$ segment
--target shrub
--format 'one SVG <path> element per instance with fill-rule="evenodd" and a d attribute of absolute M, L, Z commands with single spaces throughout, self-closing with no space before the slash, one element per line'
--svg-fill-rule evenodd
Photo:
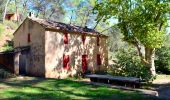
<path fill-rule="evenodd" d="M 157 49 L 156 50 L 155 55 L 156 53 L 156 57 L 155 64 L 157 72 L 160 72 L 164 74 L 170 74 L 170 47 L 165 47 L 164 45 L 164 47 Z"/>
<path fill-rule="evenodd" d="M 13 49 L 13 42 L 12 41 L 8 41 L 4 46 L 0 48 L 1 53 L 2 52 L 9 51 L 13 51 L 14 47 Z"/>
<path fill-rule="evenodd" d="M 114 65 L 110 68 L 109 73 L 115 76 L 119 76 L 134 77 L 140 78 L 142 80 L 147 81 L 152 80 L 152 77 L 150 73 L 149 68 L 145 66 L 142 64 L 140 59 L 137 53 L 134 49 L 127 49 L 129 50 L 120 49 L 116 55 L 117 60 L 117 64 Z"/>

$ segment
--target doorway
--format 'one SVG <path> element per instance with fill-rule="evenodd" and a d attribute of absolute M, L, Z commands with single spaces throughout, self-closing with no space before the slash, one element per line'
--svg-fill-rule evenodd
<path fill-rule="evenodd" d="M 22 75 L 27 75 L 27 69 L 29 62 L 29 55 L 28 57 L 29 54 L 29 50 L 25 50 L 21 51 L 21 54 L 19 56 L 19 74 Z"/>
<path fill-rule="evenodd" d="M 26 73 L 26 55 L 22 55 L 22 53 L 19 57 L 19 74 L 21 75 L 25 75 Z"/>

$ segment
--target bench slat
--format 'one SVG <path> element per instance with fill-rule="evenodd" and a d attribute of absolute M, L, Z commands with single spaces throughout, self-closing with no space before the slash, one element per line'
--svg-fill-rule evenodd
<path fill-rule="evenodd" d="M 137 83 L 141 80 L 139 78 L 131 77 L 126 77 L 116 76 L 106 75 L 102 75 L 92 74 L 90 75 L 85 75 L 85 77 L 90 78 L 96 78 L 103 79 L 114 80 L 112 81 L 116 80 L 114 81 L 120 81 L 133 82 L 137 82 Z"/>

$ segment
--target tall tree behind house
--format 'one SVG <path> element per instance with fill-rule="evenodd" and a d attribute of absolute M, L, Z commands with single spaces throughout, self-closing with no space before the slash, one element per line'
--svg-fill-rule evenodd
<path fill-rule="evenodd" d="M 118 1 L 114 0 L 104 0 L 102 1 L 98 0 L 98 4 L 95 7 L 96 11 L 98 11 L 98 19 L 99 21 L 102 16 L 103 18 L 104 16 L 103 21 L 113 18 L 118 20 L 118 24 L 117 25 L 119 29 L 120 29 L 124 36 L 123 40 L 135 46 L 137 49 L 142 62 L 145 65 L 150 69 L 150 73 L 154 76 L 156 75 L 154 60 L 155 56 L 155 50 L 156 48 L 160 48 L 163 43 L 163 38 L 165 34 L 165 30 L 167 26 L 167 22 L 170 14 L 169 13 L 170 7 L 169 0 L 154 0 L 150 1 L 132 0 L 122 0 Z M 145 53 L 142 52 L 141 45 L 145 47 Z"/>

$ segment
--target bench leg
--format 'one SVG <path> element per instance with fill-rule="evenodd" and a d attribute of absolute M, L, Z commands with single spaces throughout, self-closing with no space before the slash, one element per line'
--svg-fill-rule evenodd
<path fill-rule="evenodd" d="M 93 82 L 98 82 L 98 79 L 96 78 L 90 78 L 90 81 Z"/>
<path fill-rule="evenodd" d="M 108 84 L 108 79 L 98 79 L 98 82 Z"/>

